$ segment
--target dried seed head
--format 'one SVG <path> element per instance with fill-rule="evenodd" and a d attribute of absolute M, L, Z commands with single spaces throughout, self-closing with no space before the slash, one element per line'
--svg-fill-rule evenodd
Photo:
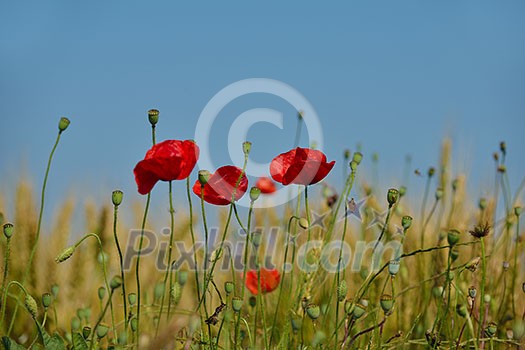
<path fill-rule="evenodd" d="M 158 123 L 159 115 L 159 110 L 155 109 L 150 109 L 148 112 L 148 118 L 150 123 L 153 127 Z"/>
<path fill-rule="evenodd" d="M 481 258 L 480 257 L 476 257 L 472 259 L 465 265 L 465 268 L 472 272 L 475 272 L 477 269 L 481 260 Z"/>
<path fill-rule="evenodd" d="M 75 251 L 76 247 L 73 245 L 63 250 L 55 259 L 56 263 L 61 263 L 65 261 L 71 257 Z"/>
<path fill-rule="evenodd" d="M 31 315 L 34 319 L 37 317 L 38 310 L 38 306 L 36 301 L 30 294 L 26 293 L 25 295 L 25 299 L 24 303 L 26 308 Z"/>
<path fill-rule="evenodd" d="M 70 120 L 68 118 L 64 117 L 62 117 L 59 122 L 58 126 L 59 130 L 60 133 L 66 130 L 68 127 L 70 123 Z"/>
<path fill-rule="evenodd" d="M 489 233 L 491 228 L 488 222 L 484 223 L 486 224 L 481 224 L 477 225 L 471 230 L 469 232 L 473 237 L 477 238 L 481 238 L 487 236 Z"/>
<path fill-rule="evenodd" d="M 123 198 L 123 192 L 120 190 L 114 190 L 112 193 L 112 202 L 115 207 L 119 206 L 122 202 Z"/>
<path fill-rule="evenodd" d="M 14 232 L 14 225 L 11 223 L 5 223 L 3 226 L 3 233 L 6 238 L 9 239 L 11 238 Z"/>
<path fill-rule="evenodd" d="M 318 305 L 314 304 L 309 304 L 306 308 L 306 312 L 310 319 L 315 320 L 320 316 L 320 308 Z"/>

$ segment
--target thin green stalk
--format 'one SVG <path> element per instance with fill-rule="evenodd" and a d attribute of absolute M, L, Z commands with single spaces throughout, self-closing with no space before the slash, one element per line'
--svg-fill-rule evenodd
<path fill-rule="evenodd" d="M 205 235 L 205 252 L 204 256 L 203 287 L 206 283 L 206 279 L 208 260 L 208 254 L 209 236 L 206 215 L 204 201 L 204 185 L 201 184 L 201 193 L 200 197 L 202 218 Z M 208 319 L 208 312 L 206 296 L 207 290 L 207 286 L 203 288 L 202 297 L 202 302 L 204 307 L 204 311 L 207 319 Z M 208 332 L 208 336 L 211 344 L 211 338 L 212 334 L 211 331 L 211 327 L 209 323 L 207 323 Z M 200 310 L 201 303 L 199 303 L 198 310 Z"/>
<path fill-rule="evenodd" d="M 516 285 L 516 281 L 518 278 L 519 273 L 518 258 L 519 235 L 519 231 L 520 217 L 519 213 L 515 210 L 516 218 L 516 231 L 514 251 L 513 275 L 511 291 L 512 301 L 512 307 L 514 318 L 516 320 L 518 316 L 516 312 L 516 304 L 515 295 L 516 291 L 515 289 Z"/>
<path fill-rule="evenodd" d="M 158 318 L 159 322 L 157 322 L 155 335 L 158 336 L 158 332 L 163 310 L 165 297 L 166 293 L 166 286 L 168 275 L 171 275 L 172 268 L 172 264 L 171 260 L 173 247 L 174 229 L 174 211 L 172 193 L 172 181 L 169 181 L 169 201 L 170 223 L 170 234 L 168 252 L 168 265 L 165 274 L 163 284 L 164 291 L 161 298 L 161 305 L 159 310 L 159 314 Z M 170 315 L 171 303 L 168 298 L 168 309 L 166 319 L 168 322 Z M 168 290 L 170 294 L 172 286 L 172 280 L 170 277 L 170 284 Z"/>
<path fill-rule="evenodd" d="M 194 268 L 196 285 L 197 295 L 199 301 L 201 297 L 200 292 L 199 278 L 198 265 L 197 258 L 196 243 L 195 235 L 193 225 L 193 209 L 191 196 L 190 189 L 190 182 L 189 177 L 186 180 L 186 184 L 187 196 L 189 208 L 189 221 L 190 231 L 192 242 L 193 247 L 194 263 Z"/>
<path fill-rule="evenodd" d="M 10 252 L 10 243 L 11 237 L 9 237 L 6 242 L 6 246 L 4 258 L 4 268 L 2 282 L 0 292 L 4 291 L 6 286 L 8 273 L 9 268 Z M 4 308 L 6 306 L 2 303 L 0 306 L 0 308 Z"/>
<path fill-rule="evenodd" d="M 29 275 L 32 265 L 33 260 L 37 250 L 40 234 L 42 222 L 44 208 L 45 202 L 45 194 L 47 183 L 48 178 L 53 156 L 58 145 L 63 130 L 59 128 L 59 130 L 56 140 L 49 156 L 46 169 L 42 187 L 40 204 L 40 208 L 37 225 L 37 229 L 35 234 L 35 238 L 28 262 L 21 281 L 25 283 Z M 15 320 L 17 314 L 19 303 L 17 302 L 14 310 L 12 318 L 7 335 L 9 336 Z"/>
<path fill-rule="evenodd" d="M 128 321 L 127 316 L 128 318 L 127 307 L 127 296 L 125 286 L 125 277 L 123 265 L 123 257 L 121 248 L 119 242 L 117 232 L 117 228 L 118 206 L 114 204 L 114 210 L 113 231 L 114 237 L 119 257 L 120 268 L 122 283 L 122 289 L 123 305 L 124 305 L 123 309 L 124 315 L 125 329 L 127 329 Z"/>
<path fill-rule="evenodd" d="M 430 184 L 432 176 L 430 174 L 427 178 L 421 209 L 421 211 L 420 218 L 421 222 L 425 222 L 425 217 L 426 205 L 430 189 Z M 423 249 L 424 245 L 424 229 L 422 229 L 420 239 L 420 248 Z"/>
<path fill-rule="evenodd" d="M 93 349 L 93 346 L 95 342 L 93 338 L 94 338 L 96 334 L 96 330 L 102 321 L 108 308 L 108 306 L 111 306 L 111 302 L 114 290 L 112 289 L 111 288 L 108 300 L 105 305 L 95 325 L 92 329 L 92 339 L 90 343 L 90 350 Z"/>
<path fill-rule="evenodd" d="M 484 323 L 484 316 L 485 302 L 484 298 L 485 292 L 486 270 L 486 256 L 485 251 L 484 240 L 481 236 L 480 240 L 482 260 L 482 272 L 481 270 L 482 278 L 481 284 L 480 303 L 480 314 L 479 327 L 477 335 L 477 341 L 479 344 L 479 339 L 482 334 Z"/>
<path fill-rule="evenodd" d="M 135 268 L 136 283 L 137 291 L 137 327 L 136 332 L 138 336 L 140 333 L 140 321 L 141 299 L 141 289 L 139 273 L 140 271 L 140 259 L 142 250 L 145 228 L 150 202 L 151 197 L 151 193 L 148 193 L 142 221 L 141 229 L 141 233 L 139 243 Z M 137 342 L 137 348 L 140 346 Z"/>

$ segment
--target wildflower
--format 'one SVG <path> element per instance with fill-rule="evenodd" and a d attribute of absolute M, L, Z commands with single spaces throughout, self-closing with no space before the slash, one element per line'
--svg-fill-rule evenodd
<path fill-rule="evenodd" d="M 260 289 L 262 293 L 267 293 L 275 290 L 278 286 L 280 282 L 280 272 L 276 269 L 267 269 L 263 268 L 259 270 L 260 278 Z M 247 271 L 245 283 L 247 288 L 253 295 L 257 295 L 259 292 L 259 282 L 258 271 L 254 270 Z"/>
<path fill-rule="evenodd" d="M 199 156 L 199 149 L 195 142 L 188 140 L 183 141 L 177 140 L 167 140 L 153 146 L 146 154 L 145 158 L 136 165 L 134 169 L 135 178 L 138 188 L 139 194 L 148 194 L 159 180 L 164 181 L 181 180 L 187 178 L 193 169 Z"/>
<path fill-rule="evenodd" d="M 231 165 L 218 168 L 209 178 L 206 184 L 203 187 L 197 180 L 193 187 L 193 192 L 200 197 L 203 191 L 203 197 L 206 202 L 216 205 L 227 205 L 231 203 L 233 198 L 234 201 L 239 200 L 246 192 L 248 185 L 248 181 L 246 176 L 240 168 Z"/>
<path fill-rule="evenodd" d="M 469 232 L 473 237 L 480 238 L 484 237 L 488 235 L 490 231 L 490 226 L 487 221 L 485 224 L 480 224 L 475 226 L 474 229 L 469 231 Z"/>
<path fill-rule="evenodd" d="M 270 172 L 273 179 L 285 185 L 293 184 L 306 185 L 314 184 L 324 179 L 334 166 L 335 161 L 327 163 L 326 155 L 320 151 L 307 148 L 303 148 L 297 147 L 297 148 L 281 154 L 274 158 L 270 165 Z"/>
<path fill-rule="evenodd" d="M 276 192 L 276 186 L 274 182 L 268 177 L 260 177 L 257 181 L 255 185 L 263 194 L 270 194 Z"/>

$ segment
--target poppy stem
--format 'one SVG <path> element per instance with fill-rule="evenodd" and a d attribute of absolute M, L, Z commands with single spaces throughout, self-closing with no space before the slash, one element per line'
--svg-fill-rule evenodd
<path fill-rule="evenodd" d="M 119 256 L 120 269 L 122 281 L 123 308 L 124 316 L 125 330 L 127 330 L 128 323 L 127 302 L 127 298 L 125 286 L 125 277 L 123 265 L 123 257 L 121 248 L 119 242 L 117 232 L 118 205 L 114 205 L 114 210 L 113 231 L 114 237 Z"/>
<path fill-rule="evenodd" d="M 201 208 L 203 224 L 205 235 L 205 248 L 203 270 L 203 286 L 204 286 L 202 294 L 202 303 L 204 307 L 204 311 L 207 320 L 209 317 L 207 307 L 206 299 L 207 287 L 206 280 L 208 260 L 208 252 L 209 236 L 206 215 L 204 201 L 204 186 L 205 185 L 201 184 Z M 207 323 L 208 332 L 208 336 L 211 343 L 212 332 L 211 334 L 211 327 L 209 323 Z M 199 303 L 198 310 L 200 310 L 201 303 Z"/>

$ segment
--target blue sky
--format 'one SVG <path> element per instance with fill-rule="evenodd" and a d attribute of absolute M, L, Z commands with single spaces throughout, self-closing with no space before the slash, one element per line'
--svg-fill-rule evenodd
<path fill-rule="evenodd" d="M 23 173 L 39 188 L 60 115 L 68 116 L 72 122 L 57 152 L 49 185 L 51 209 L 68 193 L 107 199 L 111 190 L 121 187 L 130 198 L 139 199 L 131 171 L 151 144 L 146 110 L 157 107 L 161 112 L 157 139 L 193 139 L 198 118 L 207 102 L 225 86 L 246 78 L 274 78 L 291 86 L 308 99 L 320 118 L 327 157 L 339 161 L 328 181 L 341 183 L 342 150 L 361 144 L 365 158 L 364 167 L 370 167 L 371 153 L 379 152 L 380 183 L 385 187 L 401 185 L 405 155 L 411 154 L 413 167 L 424 170 L 438 162 L 441 139 L 448 135 L 454 144 L 453 173 L 464 172 L 473 180 L 469 188 L 474 198 L 488 192 L 494 178 L 492 155 L 501 140 L 507 140 L 509 177 L 514 190 L 525 174 L 525 62 L 525 1 L 410 1 L 355 1 L 327 3 L 281 2 L 250 3 L 238 1 L 188 4 L 180 5 L 173 1 L 5 2 L 0 3 L 0 190 L 8 194 Z M 250 108 L 272 108 L 284 112 L 283 130 L 266 123 L 256 123 L 247 136 L 254 144 L 252 157 L 262 163 L 292 147 L 296 118 L 293 107 L 276 97 L 257 94 L 236 99 L 220 113 L 211 131 L 212 156 L 217 165 L 230 163 L 226 141 L 230 126 L 237 116 Z M 423 181 L 411 175 L 411 186 L 420 189 Z M 302 144 L 307 145 L 307 135 L 303 135 Z"/>

